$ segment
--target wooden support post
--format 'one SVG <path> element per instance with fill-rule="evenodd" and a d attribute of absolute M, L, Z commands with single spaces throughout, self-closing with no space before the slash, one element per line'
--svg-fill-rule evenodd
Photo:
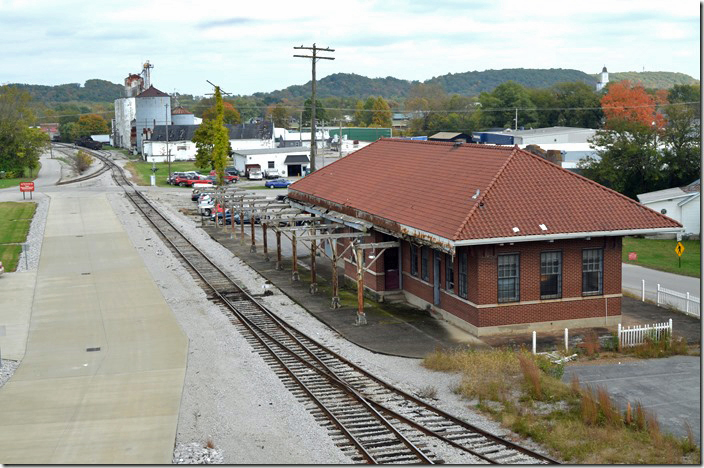
<path fill-rule="evenodd" d="M 234 213 L 235 213 L 234 209 L 235 205 L 233 200 L 231 203 L 230 209 L 231 221 L 231 238 L 234 239 L 235 237 L 235 228 Z"/>
<path fill-rule="evenodd" d="M 339 288 L 338 281 L 337 264 L 338 254 L 337 250 L 336 239 L 330 239 L 330 241 L 332 256 L 331 260 L 332 264 L 332 295 L 331 308 L 334 309 L 340 308 L 341 306 L 339 298 Z"/>
<path fill-rule="evenodd" d="M 222 204 L 221 202 L 220 207 L 222 210 L 222 221 L 223 233 L 226 234 L 226 230 L 225 211 L 225 197 L 223 193 L 222 198 Z"/>
<path fill-rule="evenodd" d="M 268 253 L 267 232 L 267 224 L 263 222 L 262 226 L 263 238 L 263 243 L 264 261 L 268 262 L 270 259 Z"/>
<path fill-rule="evenodd" d="M 358 308 L 356 322 L 355 320 L 355 325 L 366 325 L 367 323 L 366 316 L 364 310 L 364 270 L 363 261 L 364 249 L 356 249 L 357 271 L 357 290 Z"/>
<path fill-rule="evenodd" d="M 244 246 L 244 239 L 245 235 L 244 230 L 244 205 L 241 201 L 240 208 L 240 218 L 239 216 L 240 224 L 240 244 Z"/>
<path fill-rule="evenodd" d="M 299 281 L 300 277 L 298 270 L 297 257 L 297 246 L 296 233 L 295 229 L 292 233 L 292 239 L 291 237 L 292 245 L 292 281 Z"/>
<path fill-rule="evenodd" d="M 277 253 L 276 270 L 281 270 L 283 269 L 281 252 L 281 232 L 277 230 L 276 233 L 277 249 Z"/>
<path fill-rule="evenodd" d="M 317 247 L 316 240 L 312 240 L 310 249 L 311 255 L 311 275 L 310 294 L 316 294 L 318 290 L 317 281 L 316 265 L 316 261 Z"/>
<path fill-rule="evenodd" d="M 250 214 L 251 236 L 251 243 L 250 252 L 256 253 L 257 249 L 256 250 L 255 233 L 255 216 L 253 208 Z"/>

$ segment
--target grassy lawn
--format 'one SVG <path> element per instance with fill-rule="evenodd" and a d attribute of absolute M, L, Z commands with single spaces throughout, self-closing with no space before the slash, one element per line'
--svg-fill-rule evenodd
<path fill-rule="evenodd" d="M 15 271 L 21 250 L 21 245 L 16 245 L 25 242 L 32 218 L 36 209 L 36 203 L 4 202 L 0 204 L 0 258 L 6 271 Z"/>
<path fill-rule="evenodd" d="M 701 277 L 700 250 L 700 241 L 688 240 L 681 241 L 685 249 L 681 259 L 681 269 L 678 265 L 678 257 L 674 250 L 678 242 L 673 239 L 652 239 L 625 237 L 623 239 L 622 259 L 624 263 L 634 264 L 658 270 L 695 277 Z M 637 261 L 628 261 L 628 252 L 637 252 Z"/>
<path fill-rule="evenodd" d="M 0 179 L 0 189 L 19 186 L 20 182 L 29 182 L 33 181 L 36 177 L 42 164 L 39 164 L 37 169 L 30 174 L 30 177 L 14 178 L 6 178 Z M 27 175 L 27 172 L 24 173 Z"/>
<path fill-rule="evenodd" d="M 568 384 L 561 381 L 565 367 L 550 362 L 543 356 L 533 356 L 529 352 L 504 349 L 487 351 L 436 351 L 424 359 L 423 366 L 433 370 L 447 372 L 459 372 L 462 378 L 455 391 L 473 403 L 476 408 L 517 433 L 531 438 L 547 447 L 555 457 L 571 464 L 698 464 L 700 460 L 699 448 L 693 436 L 678 438 L 661 432 L 655 415 L 642 407 L 638 401 L 631 402 L 631 410 L 620 411 L 603 388 L 583 388 L 577 379 Z"/>
<path fill-rule="evenodd" d="M 151 162 L 137 161 L 127 163 L 127 168 L 136 178 L 135 182 L 139 185 L 150 185 L 150 177 L 152 173 L 152 168 L 153 164 Z M 163 163 L 154 163 L 157 169 L 156 176 L 156 185 L 160 187 L 172 187 L 166 182 L 169 172 L 169 164 L 165 162 Z M 199 171 L 201 173 L 205 172 L 196 167 L 194 161 L 173 161 L 171 164 L 171 172 Z M 189 190 L 191 188 L 183 188 Z"/>

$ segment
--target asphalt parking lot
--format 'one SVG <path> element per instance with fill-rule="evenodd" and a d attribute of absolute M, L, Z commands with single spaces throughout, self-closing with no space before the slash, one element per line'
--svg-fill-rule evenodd
<path fill-rule="evenodd" d="M 697 442 L 701 447 L 701 361 L 699 356 L 674 356 L 666 358 L 641 360 L 605 365 L 575 365 L 566 367 L 563 379 L 567 383 L 577 374 L 582 385 L 588 385 L 595 389 L 600 386 L 605 387 L 614 401 L 623 410 L 630 401 L 632 408 L 635 402 L 640 402 L 643 406 L 656 414 L 661 430 L 682 437 L 687 435 L 685 424 L 689 423 Z"/>

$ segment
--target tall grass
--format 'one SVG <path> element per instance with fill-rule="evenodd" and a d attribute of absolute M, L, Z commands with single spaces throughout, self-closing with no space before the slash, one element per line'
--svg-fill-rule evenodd
<path fill-rule="evenodd" d="M 678 439 L 661 433 L 657 419 L 637 401 L 632 410 L 621 413 L 604 388 L 582 388 L 576 376 L 568 384 L 551 376 L 554 370 L 539 361 L 543 358 L 522 351 L 502 350 L 487 351 L 437 351 L 423 360 L 423 365 L 430 369 L 461 373 L 462 379 L 456 391 L 470 399 L 479 400 L 477 408 L 486 412 L 516 433 L 530 438 L 554 451 L 554 456 L 570 463 L 583 464 L 629 463 L 654 464 L 698 463 L 700 456 L 697 445 L 686 438 Z"/>

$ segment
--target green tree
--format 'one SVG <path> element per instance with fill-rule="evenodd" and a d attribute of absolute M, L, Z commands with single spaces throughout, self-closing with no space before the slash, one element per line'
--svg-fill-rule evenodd
<path fill-rule="evenodd" d="M 355 105 L 355 110 L 353 120 L 353 124 L 358 127 L 365 127 L 366 125 L 365 121 L 366 113 L 364 106 L 364 101 L 358 100 Z"/>
<path fill-rule="evenodd" d="M 662 155 L 664 176 L 666 180 L 666 187 L 676 187 L 689 184 L 699 176 L 701 168 L 701 149 L 700 145 L 701 131 L 698 109 L 698 104 L 690 104 L 676 103 L 668 105 L 665 109 L 667 117 L 667 123 L 662 133 Z"/>
<path fill-rule="evenodd" d="M 289 110 L 285 107 L 283 103 L 277 103 L 277 104 L 269 106 L 268 110 L 268 114 L 270 115 L 275 127 L 280 128 L 287 128 L 288 126 L 290 115 Z"/>
<path fill-rule="evenodd" d="M 224 107 L 220 89 L 217 85 L 215 91 L 217 116 L 214 120 L 213 129 L 213 143 L 212 158 L 217 177 L 218 185 L 224 185 L 224 170 L 228 162 L 230 148 L 229 139 L 229 132 L 223 123 L 224 115 Z"/>
<path fill-rule="evenodd" d="M 370 127 L 387 128 L 391 127 L 392 123 L 392 113 L 387 101 L 380 96 L 375 98 L 372 107 Z"/>
<path fill-rule="evenodd" d="M 329 121 L 327 113 L 321 102 L 316 98 L 316 121 L 320 122 L 325 121 Z M 302 118 L 304 124 L 310 125 L 311 119 L 312 110 L 311 105 L 312 101 L 309 97 L 304 103 L 304 110 Z"/>
<path fill-rule="evenodd" d="M 559 83 L 553 86 L 552 91 L 556 94 L 557 106 L 561 108 L 558 112 L 557 122 L 555 125 L 563 126 L 599 129 L 603 118 L 603 113 L 601 109 L 600 99 L 593 87 L 581 82 L 574 82 L 570 83 Z"/>
<path fill-rule="evenodd" d="M 203 120 L 194 133 L 192 140 L 195 144 L 197 149 L 195 161 L 195 166 L 202 170 L 210 170 L 214 169 L 213 160 L 212 158 L 214 142 L 214 120 Z"/>
<path fill-rule="evenodd" d="M 700 101 L 700 85 L 696 84 L 676 84 L 668 91 L 668 101 L 671 103 L 698 102 Z"/>
<path fill-rule="evenodd" d="M 102 116 L 95 114 L 91 114 L 87 115 L 83 115 L 79 117 L 75 130 L 76 136 L 80 137 L 93 135 L 108 134 L 110 130 L 107 121 Z"/>
<path fill-rule="evenodd" d="M 513 81 L 508 81 L 499 85 L 490 93 L 484 92 L 479 95 L 479 101 L 481 105 L 481 121 L 484 127 L 514 128 L 516 112 L 518 108 L 518 126 L 535 125 L 538 121 L 535 109 L 535 104 L 531 101 L 529 92 L 525 87 Z"/>
<path fill-rule="evenodd" d="M 31 170 L 37 167 L 39 158 L 42 152 L 48 146 L 48 136 L 36 128 L 30 128 L 35 119 L 30 107 L 31 98 L 28 92 L 20 90 L 11 86 L 1 86 L 0 91 L 0 170 L 20 174 L 27 168 Z"/>
<path fill-rule="evenodd" d="M 657 130 L 652 127 L 636 121 L 631 121 L 624 119 L 612 119 L 608 129 L 598 130 L 590 142 L 596 147 L 599 158 L 588 157 L 578 164 L 585 176 L 601 184 L 611 188 L 631 198 L 636 199 L 636 195 L 664 188 L 663 162 L 661 153 L 657 152 L 656 143 Z"/>

